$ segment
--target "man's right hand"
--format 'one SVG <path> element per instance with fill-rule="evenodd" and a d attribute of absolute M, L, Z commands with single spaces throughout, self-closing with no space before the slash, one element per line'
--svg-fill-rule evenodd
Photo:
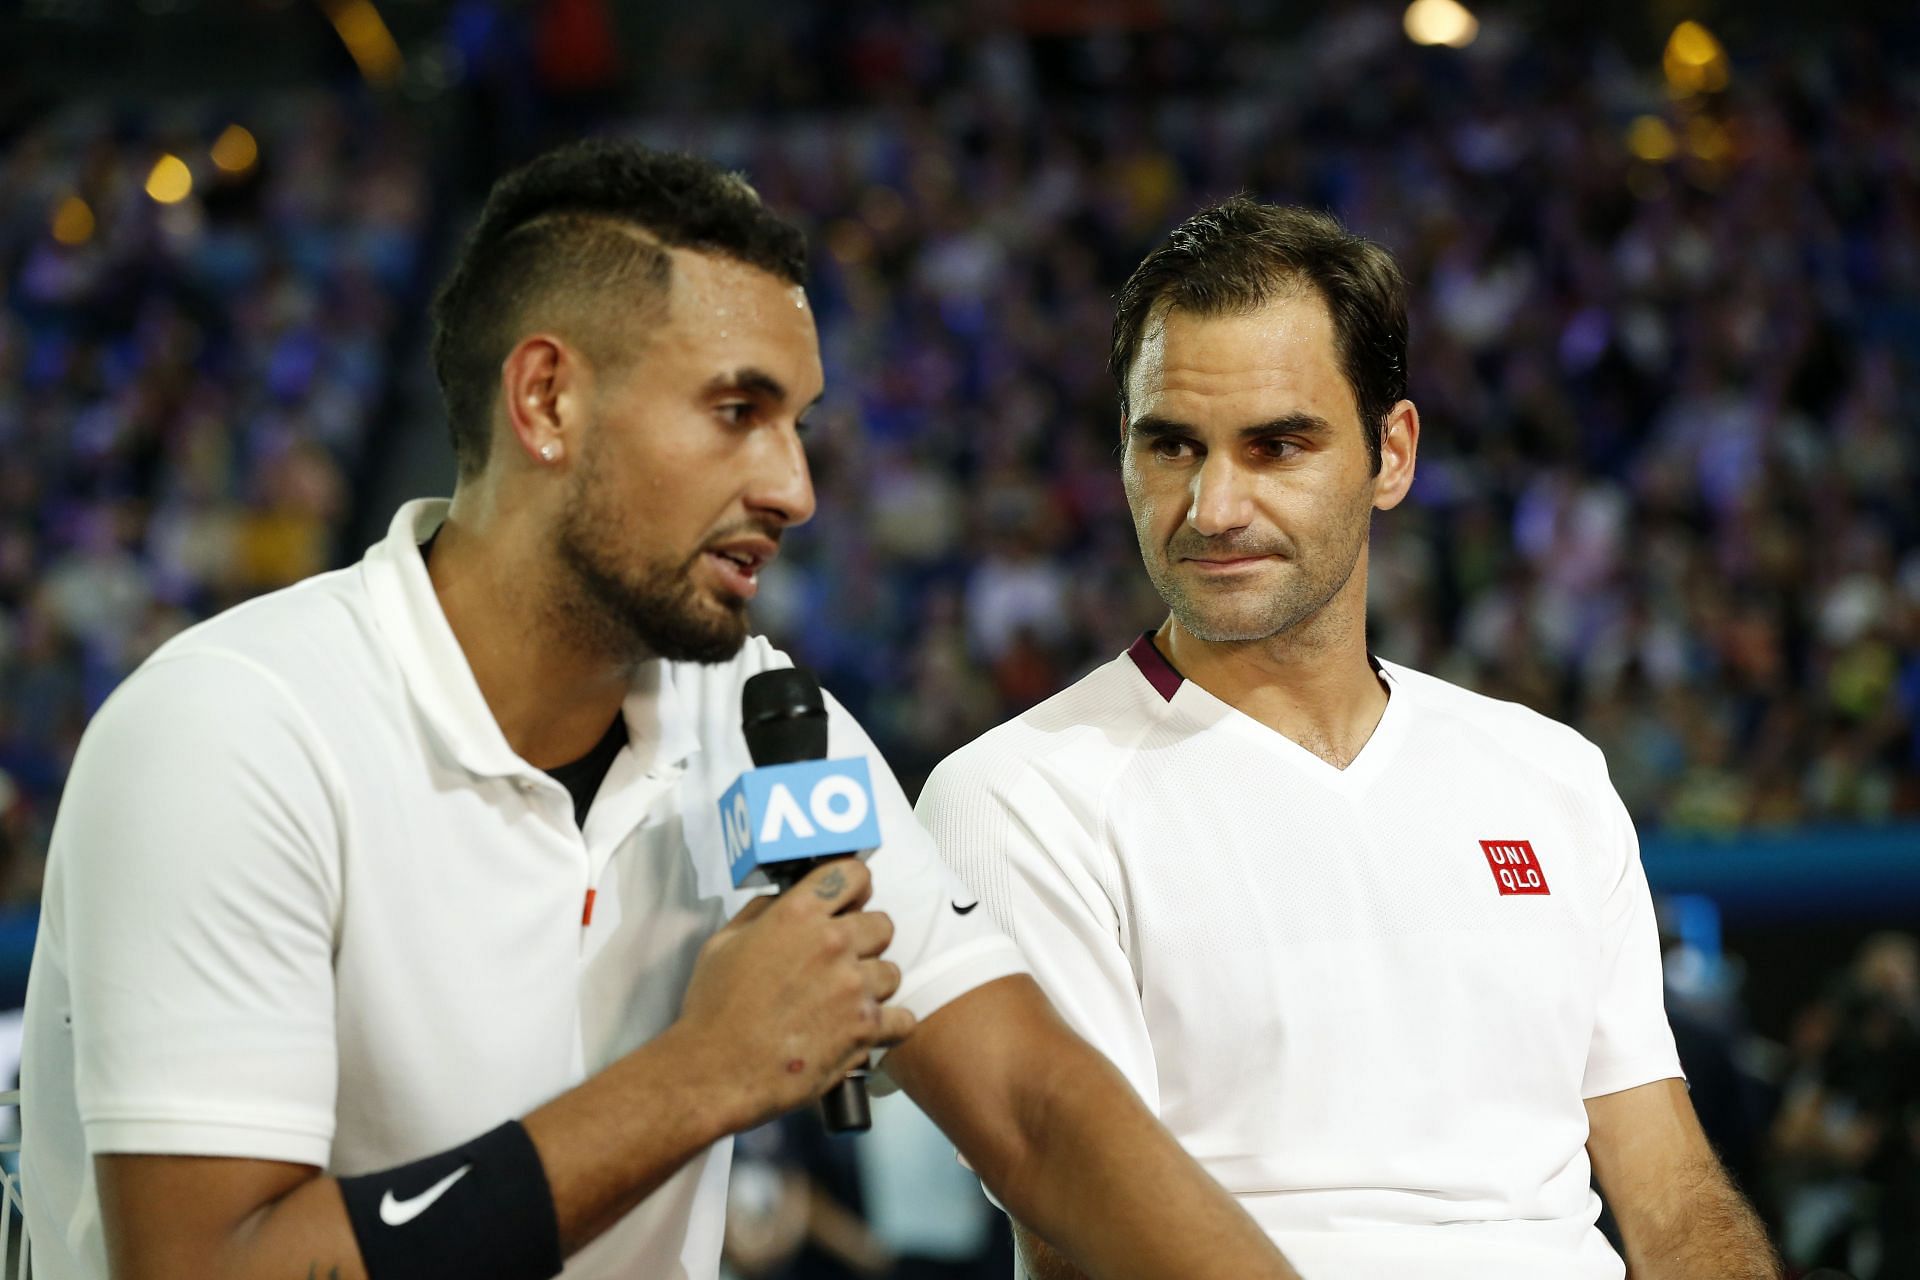
<path fill-rule="evenodd" d="M 757 898 L 703 945 L 684 999 L 680 1020 L 669 1034 L 701 1045 L 714 1055 L 715 1080 L 728 1082 L 740 1108 L 739 1128 L 747 1128 L 820 1096 L 875 1047 L 896 1042 L 913 1030 L 913 1014 L 883 1004 L 900 987 L 899 967 L 879 957 L 892 940 L 893 926 L 886 914 L 861 910 L 871 894 L 871 874 L 862 862 L 847 857 L 818 867 L 784 893 Z"/>

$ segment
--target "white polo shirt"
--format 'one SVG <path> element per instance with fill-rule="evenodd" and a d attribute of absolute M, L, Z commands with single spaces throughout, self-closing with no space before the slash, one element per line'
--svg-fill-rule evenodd
<path fill-rule="evenodd" d="M 1313 1280 L 1416 1276 L 1429 1280 L 1618 1280 L 1624 1267 L 1594 1227 L 1583 1099 L 1681 1074 L 1663 1006 L 1655 924 L 1633 830 L 1594 747 L 1564 725 L 1387 663 L 1388 707 L 1363 752 L 1342 771 L 1179 676 L 1145 638 L 1129 652 L 943 762 L 926 785 L 918 810 L 942 851 L 1021 946 L 1042 985 L 1074 1028 L 1108 1055 L 1184 1145 Z"/>
<path fill-rule="evenodd" d="M 647 663 L 622 711 L 631 740 L 612 765 L 581 832 L 567 790 L 513 753 L 489 711 L 439 606 L 416 546 L 443 520 L 445 502 L 409 503 L 362 562 L 229 611 L 167 643 L 114 694 L 85 733 L 56 823 L 27 1005 L 23 1171 L 37 1274 L 51 1280 L 104 1280 L 107 1274 L 90 1156 L 104 1152 L 243 1156 L 311 1164 L 341 1176 L 377 1171 L 436 1153 L 535 1108 L 653 1038 L 675 1018 L 699 947 L 749 896 L 731 890 L 716 810 L 719 794 L 751 763 L 739 725 L 742 681 L 788 660 L 757 637 L 727 665 Z M 960 916 L 948 905 L 966 891 L 938 861 L 891 773 L 844 709 L 830 700 L 830 753 L 868 755 L 885 844 L 872 857 L 873 901 L 897 926 L 888 955 L 905 973 L 895 1002 L 924 1017 L 960 993 L 1026 967 L 984 911 Z M 717 1275 L 731 1140 L 700 1155 L 567 1266 L 567 1278 Z"/>

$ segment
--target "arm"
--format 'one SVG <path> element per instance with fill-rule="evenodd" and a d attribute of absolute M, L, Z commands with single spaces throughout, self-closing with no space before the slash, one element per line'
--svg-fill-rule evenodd
<path fill-rule="evenodd" d="M 973 889 L 1001 927 L 1020 944 L 1043 993 L 1076 1042 L 1069 1054 L 1096 1048 L 1102 1076 L 1117 1072 L 1131 1088 L 1125 1105 L 1152 1114 L 1158 1105 L 1158 1076 L 1154 1046 L 1141 1009 L 1140 989 L 1124 942 L 1126 914 L 1117 903 L 1118 877 L 1102 870 L 1107 861 L 1100 842 L 1091 836 L 1089 816 L 1072 801 L 1071 789 L 1052 785 L 1015 753 L 986 754 L 972 748 L 944 762 L 925 785 L 917 810 L 946 860 Z M 1014 1238 L 1025 1272 L 1034 1280 L 1083 1280 L 1083 1274 L 1015 1213 Z"/>
<path fill-rule="evenodd" d="M 1781 1265 L 1755 1213 L 1727 1176 L 1703 1135 L 1681 1079 L 1666 1079 L 1586 1100 L 1590 1131 L 1587 1147 L 1601 1190 L 1621 1229 L 1631 1280 L 1688 1280 L 1708 1276 L 1730 1280 L 1778 1280 Z"/>
<path fill-rule="evenodd" d="M 878 1005 L 898 986 L 898 969 L 876 958 L 892 935 L 886 917 L 858 911 L 871 887 L 864 867 L 853 863 L 819 869 L 786 896 L 754 902 L 702 949 L 681 1019 L 658 1038 L 523 1119 L 551 1188 L 563 1252 L 571 1253 L 592 1240 L 712 1142 L 820 1095 L 872 1046 L 897 1038 L 911 1027 L 911 1015 Z M 103 1154 L 95 1162 L 114 1280 L 300 1280 L 362 1280 L 367 1275 L 337 1181 L 309 1165 L 264 1160 Z"/>
<path fill-rule="evenodd" d="M 942 1006 L 887 1056 L 887 1071 L 947 1134 L 1013 1215 L 1058 1246 L 1068 1260 L 1103 1280 L 1161 1277 L 1201 1280 L 1298 1279 L 1263 1232 L 1183 1150 L 1145 1107 L 1124 1077 L 1061 1021 L 1031 978 L 1016 976 L 990 982 Z"/>

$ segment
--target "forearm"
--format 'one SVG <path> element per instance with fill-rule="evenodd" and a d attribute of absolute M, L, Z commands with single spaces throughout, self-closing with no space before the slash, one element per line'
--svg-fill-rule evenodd
<path fill-rule="evenodd" d="M 1695 1170 L 1686 1188 L 1669 1201 L 1670 1211 L 1621 1222 L 1630 1280 L 1695 1280 L 1709 1276 L 1717 1280 L 1780 1280 L 1781 1264 L 1756 1214 L 1717 1164 Z"/>
<path fill-rule="evenodd" d="M 1297 1276 L 1246 1213 L 1175 1143 L 1112 1064 L 1066 1026 L 1029 976 L 1018 975 L 986 983 L 938 1010 L 888 1056 L 886 1070 L 951 1139 L 1011 1214 L 1058 1248 L 1074 1266 L 1101 1280 L 1297 1280 Z"/>
<path fill-rule="evenodd" d="M 501 1167 L 477 1156 L 479 1140 L 390 1172 L 346 1180 L 320 1176 L 311 1166 L 250 1160 L 157 1156 L 102 1156 L 96 1163 L 113 1280 L 366 1280 L 380 1250 L 359 1237 L 346 1205 L 349 1187 L 370 1207 L 381 1193 L 418 1198 L 446 1172 L 477 1159 L 472 1172 L 444 1191 L 439 1211 L 471 1239 L 497 1233 L 503 1249 L 531 1246 L 544 1237 L 551 1251 L 553 1225 L 536 1199 L 545 1183 L 565 1255 L 591 1240 L 734 1124 L 741 1112 L 714 1070 L 712 1053 L 690 1036 L 671 1031 L 523 1120 L 526 1138 L 496 1131 L 519 1156 Z M 222 1217 L 221 1205 L 256 1205 L 237 1217 Z M 361 1231 L 372 1221 L 370 1211 L 361 1211 Z"/>
<path fill-rule="evenodd" d="M 1731 1181 L 1702 1132 L 1682 1080 L 1676 1077 L 1586 1099 L 1589 1122 L 1588 1150 L 1603 1199 L 1609 1204 L 1620 1229 L 1632 1280 L 1778 1280 L 1781 1266 L 1756 1215 Z"/>
<path fill-rule="evenodd" d="M 725 1078 L 713 1060 L 719 1051 L 677 1026 L 584 1083 L 529 1114 L 523 1121 L 541 1158 L 553 1197 L 563 1251 L 569 1255 L 606 1230 L 713 1142 L 748 1125 L 758 1117 L 749 1098 L 719 1082 Z"/>
<path fill-rule="evenodd" d="M 979 1167 L 985 1181 L 1028 1232 L 1055 1246 L 1056 1258 L 1031 1250 L 1028 1257 L 1042 1280 L 1085 1274 L 1107 1280 L 1177 1276 L 1187 1280 L 1296 1276 L 1270 1241 L 1238 1204 L 1192 1160 L 1146 1109 L 1116 1070 L 1088 1050 L 1038 1077 L 1017 1110 L 1019 1140 Z"/>

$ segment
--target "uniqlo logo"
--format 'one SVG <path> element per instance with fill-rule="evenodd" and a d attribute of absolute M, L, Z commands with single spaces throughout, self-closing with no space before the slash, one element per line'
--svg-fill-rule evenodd
<path fill-rule="evenodd" d="M 1504 841 L 1480 840 L 1481 845 L 1501 895 L 1530 894 L 1546 895 L 1550 892 L 1536 855 L 1529 841 Z"/>

